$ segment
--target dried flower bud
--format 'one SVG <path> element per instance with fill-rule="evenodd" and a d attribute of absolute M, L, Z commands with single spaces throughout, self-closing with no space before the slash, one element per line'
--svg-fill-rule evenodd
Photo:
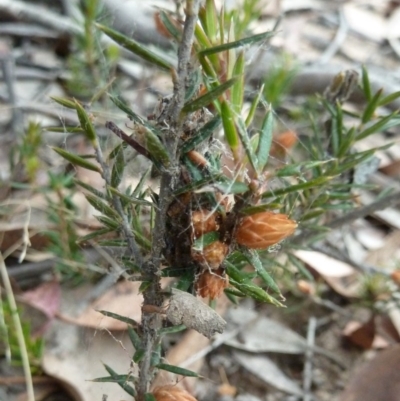
<path fill-rule="evenodd" d="M 288 150 L 296 144 L 298 140 L 297 134 L 293 131 L 286 131 L 280 134 L 275 137 L 270 150 L 270 155 L 276 158 L 284 158 L 286 155 Z"/>
<path fill-rule="evenodd" d="M 192 219 L 193 230 L 196 238 L 197 238 L 208 232 L 215 231 L 217 230 L 216 214 L 209 211 L 210 210 L 203 209 L 192 212 Z"/>
<path fill-rule="evenodd" d="M 218 298 L 222 293 L 224 289 L 228 286 L 229 281 L 223 269 L 219 268 L 218 270 L 211 272 L 207 269 L 202 272 L 197 279 L 196 284 L 196 290 L 199 295 L 204 298 L 208 297 L 212 299 Z"/>
<path fill-rule="evenodd" d="M 297 281 L 297 287 L 303 294 L 308 295 L 314 295 L 315 293 L 315 287 L 310 282 L 301 279 Z"/>
<path fill-rule="evenodd" d="M 197 401 L 193 396 L 183 389 L 176 386 L 169 385 L 167 386 L 162 386 L 155 389 L 152 393 L 157 401 Z"/>
<path fill-rule="evenodd" d="M 399 286 L 400 286 L 400 270 L 395 270 L 391 273 L 391 277 L 394 282 Z"/>
<path fill-rule="evenodd" d="M 192 251 L 192 255 L 193 259 L 203 264 L 204 264 L 212 269 L 218 269 L 224 260 L 228 252 L 229 247 L 225 244 L 220 241 L 216 241 L 205 247 L 202 251 Z"/>
<path fill-rule="evenodd" d="M 290 219 L 284 214 L 277 214 L 270 212 L 262 212 L 244 217 L 240 223 L 236 232 L 236 241 L 240 244 L 252 249 L 264 249 L 278 243 L 283 239 L 293 234 L 297 226 L 296 222 Z"/>

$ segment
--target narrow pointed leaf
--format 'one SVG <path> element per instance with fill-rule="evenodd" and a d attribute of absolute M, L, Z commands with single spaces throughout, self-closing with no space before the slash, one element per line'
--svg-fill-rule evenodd
<path fill-rule="evenodd" d="M 143 59 L 165 70 L 169 70 L 173 68 L 170 62 L 169 62 L 158 55 L 150 51 L 144 46 L 132 39 L 112 29 L 100 24 L 96 23 L 96 27 L 120 45 Z"/>
<path fill-rule="evenodd" d="M 223 124 L 224 131 L 225 137 L 230 148 L 235 156 L 238 150 L 239 144 L 239 140 L 237 132 L 235 125 L 235 120 L 231 109 L 227 101 L 223 100 L 221 104 L 221 116 Z"/>
<path fill-rule="evenodd" d="M 111 185 L 113 188 L 117 188 L 121 182 L 125 166 L 125 161 L 124 152 L 122 147 L 122 145 L 120 149 L 117 153 L 112 170 L 111 177 Z"/>
<path fill-rule="evenodd" d="M 50 98 L 59 104 L 70 109 L 76 109 L 76 101 L 64 98 L 52 96 Z"/>
<path fill-rule="evenodd" d="M 114 383 L 118 383 L 133 382 L 135 379 L 135 377 L 125 374 L 124 375 L 120 375 L 116 374 L 117 375 L 111 376 L 98 378 L 90 380 L 92 382 L 104 383 L 109 382 Z"/>
<path fill-rule="evenodd" d="M 110 217 L 113 216 L 116 218 L 119 218 L 117 212 L 100 199 L 91 194 L 86 194 L 85 196 L 88 201 L 95 209 L 99 211 L 105 215 Z"/>
<path fill-rule="evenodd" d="M 267 164 L 269 156 L 272 141 L 273 137 L 273 112 L 270 106 L 263 121 L 261 128 L 258 146 L 256 154 L 258 161 L 258 172 L 261 173 L 265 168 Z"/>
<path fill-rule="evenodd" d="M 234 77 L 212 90 L 208 92 L 204 95 L 190 102 L 185 104 L 182 111 L 187 113 L 192 112 L 201 108 L 209 106 L 213 101 L 217 99 L 228 89 L 236 82 L 238 78 Z"/>
<path fill-rule="evenodd" d="M 182 324 L 183 325 L 179 325 L 170 327 L 161 328 L 158 332 L 160 336 L 162 335 L 173 334 L 186 330 L 186 326 Z"/>
<path fill-rule="evenodd" d="M 192 249 L 197 251 L 201 251 L 206 247 L 219 239 L 220 236 L 218 232 L 212 231 L 214 232 L 210 232 L 206 233 L 199 238 L 194 241 L 192 247 Z"/>
<path fill-rule="evenodd" d="M 52 147 L 53 150 L 65 159 L 74 165 L 76 165 L 86 169 L 100 173 L 102 172 L 100 167 L 92 163 L 81 157 L 74 154 L 68 152 L 60 148 L 56 147 Z"/>
<path fill-rule="evenodd" d="M 143 199 L 139 199 L 133 196 L 129 196 L 122 193 L 116 189 L 112 187 L 108 187 L 108 190 L 113 194 L 117 196 L 128 203 L 130 203 L 147 206 L 154 206 L 154 204 L 150 202 Z"/>
<path fill-rule="evenodd" d="M 136 390 L 125 382 L 120 382 L 118 381 L 119 386 L 130 395 L 133 397 L 137 396 L 136 395 Z M 112 368 L 105 364 L 103 364 L 108 373 L 114 378 L 117 379 L 120 377 Z"/>
<path fill-rule="evenodd" d="M 259 276 L 265 283 L 269 288 L 281 297 L 283 298 L 283 297 L 279 288 L 273 279 L 268 273 L 265 269 L 262 262 L 261 261 L 257 252 L 249 249 L 244 251 L 244 254 L 248 260 L 257 272 Z"/>
<path fill-rule="evenodd" d="M 78 242 L 80 243 L 84 243 L 87 241 L 89 241 L 114 231 L 114 229 L 108 228 L 101 228 L 103 229 L 96 230 L 91 233 L 81 237 L 79 237 Z"/>
<path fill-rule="evenodd" d="M 189 377 L 198 377 L 200 376 L 196 373 L 187 369 L 181 368 L 180 367 L 162 363 L 161 363 L 157 365 L 157 368 L 179 375 Z"/>
<path fill-rule="evenodd" d="M 234 66 L 232 73 L 232 77 L 239 77 L 232 87 L 231 92 L 231 102 L 233 109 L 236 113 L 240 113 L 242 109 L 244 94 L 244 75 L 245 61 L 244 52 L 242 51 L 239 55 Z"/>
<path fill-rule="evenodd" d="M 322 161 L 309 161 L 291 164 L 278 170 L 276 174 L 277 178 L 278 177 L 297 176 L 302 174 L 307 171 L 316 167 L 318 167 L 327 163 L 331 162 L 333 160 L 324 160 Z"/>
<path fill-rule="evenodd" d="M 144 400 L 147 401 L 157 401 L 153 394 L 149 393 L 146 393 L 144 396 Z"/>
<path fill-rule="evenodd" d="M 177 27 L 172 20 L 172 16 L 171 18 L 165 11 L 161 10 L 159 14 L 160 19 L 164 26 L 170 34 L 176 41 L 180 41 L 182 33 L 180 29 L 177 28 Z"/>
<path fill-rule="evenodd" d="M 383 89 L 379 89 L 376 93 L 368 103 L 366 107 L 362 116 L 362 123 L 364 124 L 371 120 L 372 117 L 376 109 L 379 105 L 380 100 L 383 93 Z"/>
<path fill-rule="evenodd" d="M 238 40 L 233 42 L 227 43 L 217 46 L 205 49 L 200 51 L 199 54 L 204 56 L 213 54 L 225 51 L 230 49 L 237 48 L 247 45 L 256 43 L 267 39 L 274 36 L 275 32 L 269 31 Z"/>
<path fill-rule="evenodd" d="M 97 311 L 105 316 L 118 320 L 132 326 L 139 327 L 139 323 L 137 322 L 133 319 L 111 312 L 103 310 L 97 310 Z"/>
<path fill-rule="evenodd" d="M 396 91 L 396 92 L 390 94 L 379 101 L 379 106 L 381 107 L 386 105 L 389 104 L 394 101 L 400 97 L 400 91 Z"/>
<path fill-rule="evenodd" d="M 237 131 L 243 147 L 245 151 L 247 157 L 249 161 L 251 166 L 256 173 L 257 171 L 258 161 L 250 141 L 245 123 L 241 116 L 239 116 L 237 120 Z"/>
<path fill-rule="evenodd" d="M 43 129 L 50 132 L 67 133 L 82 133 L 85 131 L 79 126 L 64 126 L 60 127 L 52 126 L 46 126 L 48 127 L 43 127 Z"/>
<path fill-rule="evenodd" d="M 138 349 L 142 348 L 142 341 L 139 336 L 136 332 L 134 328 L 131 326 L 133 326 L 132 324 L 128 326 L 128 331 L 129 339 L 130 339 L 133 346 L 133 348 Z"/>
<path fill-rule="evenodd" d="M 400 119 L 398 115 L 398 111 L 395 111 L 387 116 L 383 118 L 382 118 L 376 123 L 370 126 L 364 130 L 356 136 L 356 140 L 358 141 L 367 137 L 374 133 L 383 131 L 387 129 L 395 126 L 400 124 Z"/>
<path fill-rule="evenodd" d="M 278 189 L 274 191 L 269 191 L 262 194 L 263 199 L 271 197 L 275 197 L 283 195 L 301 190 L 309 189 L 310 188 L 317 187 L 328 182 L 334 178 L 335 177 L 327 176 L 321 176 L 309 181 L 302 183 L 290 186 L 290 187 Z"/>
<path fill-rule="evenodd" d="M 87 184 L 79 180 L 75 179 L 75 183 L 88 191 L 97 197 L 102 199 L 107 200 L 107 199 L 106 195 L 102 192 Z"/>
<path fill-rule="evenodd" d="M 371 89 L 370 82 L 367 69 L 366 68 L 364 64 L 362 67 L 362 88 L 364 92 L 364 94 L 368 102 L 372 99 L 372 93 Z"/>
<path fill-rule="evenodd" d="M 247 117 L 246 118 L 246 125 L 248 128 L 253 121 L 255 114 L 256 111 L 261 99 L 262 95 L 264 91 L 264 84 L 262 84 L 258 92 L 256 97 L 253 100 Z"/>
<path fill-rule="evenodd" d="M 221 117 L 218 115 L 216 115 L 199 130 L 192 138 L 185 142 L 183 144 L 181 148 L 181 153 L 184 154 L 192 150 L 197 146 L 212 136 L 216 129 L 220 126 L 221 122 Z"/>
<path fill-rule="evenodd" d="M 94 127 L 85 110 L 82 106 L 81 104 L 76 101 L 75 100 L 77 114 L 82 128 L 85 132 L 87 136 L 87 138 L 94 144 L 97 140 L 97 136 Z"/>

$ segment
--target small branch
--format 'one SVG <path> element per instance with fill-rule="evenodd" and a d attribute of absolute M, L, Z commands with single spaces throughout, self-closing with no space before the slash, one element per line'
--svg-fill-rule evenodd
<path fill-rule="evenodd" d="M 307 341 L 306 360 L 304 365 L 303 378 L 303 390 L 304 394 L 303 397 L 303 401 L 312 401 L 312 396 L 310 393 L 312 382 L 312 361 L 314 352 L 315 338 L 315 333 L 317 326 L 317 319 L 314 317 L 310 317 L 308 326 L 307 337 Z"/>
<path fill-rule="evenodd" d="M 390 207 L 396 206 L 400 204 L 400 190 L 394 193 L 376 201 L 369 204 L 356 209 L 348 213 L 343 216 L 333 220 L 324 226 L 333 230 L 343 226 L 348 225 L 352 223 L 359 218 L 363 218 L 380 210 Z M 316 235 L 314 231 L 307 231 L 297 235 L 288 243 L 295 244 L 304 244 Z"/>
<path fill-rule="evenodd" d="M 13 321 L 20 351 L 27 390 L 27 395 L 28 401 L 35 401 L 34 391 L 33 386 L 32 377 L 26 345 L 22 327 L 18 312 L 16 303 L 7 271 L 6 265 L 5 265 L 2 253 L 0 251 L 0 276 L 1 276 L 10 308 Z"/>
<path fill-rule="evenodd" d="M 140 249 L 136 242 L 135 237 L 130 227 L 130 225 L 126 215 L 123 210 L 122 204 L 120 200 L 117 196 L 113 195 L 112 198 L 113 204 L 115 209 L 121 218 L 122 219 L 121 223 L 123 232 L 128 244 L 128 249 L 130 253 L 134 258 L 137 265 L 141 267 L 143 266 L 144 262 Z M 109 167 L 105 161 L 102 152 L 101 148 L 97 140 L 94 145 L 97 160 L 101 166 L 103 171 L 102 175 L 107 185 L 107 186 L 111 186 L 111 175 Z"/>
<path fill-rule="evenodd" d="M 178 67 L 177 72 L 174 76 L 174 93 L 164 116 L 164 121 L 160 120 L 158 124 L 170 127 L 165 133 L 164 143 L 171 157 L 171 164 L 168 170 L 162 172 L 160 184 L 159 203 L 153 230 L 151 258 L 145 266 L 143 273 L 151 284 L 144 293 L 144 301 L 142 311 L 142 341 L 145 354 L 139 365 L 139 379 L 136 387 L 137 393 L 137 401 L 143 401 L 153 377 L 153 369 L 151 365 L 152 356 L 159 343 L 158 331 L 161 327 L 162 322 L 160 314 L 146 312 L 145 305 L 162 306 L 164 299 L 160 284 L 160 272 L 162 253 L 165 246 L 166 222 L 167 212 L 173 198 L 173 193 L 179 174 L 179 154 L 178 145 L 181 134 L 180 130 L 182 122 L 180 118 L 184 101 L 191 53 L 194 37 L 194 30 L 198 15 L 200 0 L 186 0 L 186 16 L 182 38 L 178 52 Z"/>
<path fill-rule="evenodd" d="M 134 149 L 140 154 L 151 160 L 151 158 L 149 152 L 141 145 L 130 136 L 128 135 L 118 127 L 117 128 L 116 124 L 110 121 L 106 121 L 105 127 L 112 131 L 112 132 L 130 146 Z"/>

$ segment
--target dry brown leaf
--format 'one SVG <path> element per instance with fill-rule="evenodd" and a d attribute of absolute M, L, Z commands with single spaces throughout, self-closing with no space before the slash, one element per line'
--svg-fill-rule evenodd
<path fill-rule="evenodd" d="M 348 322 L 343 331 L 344 337 L 352 343 L 364 349 L 368 349 L 372 348 L 377 349 L 382 348 L 386 348 L 389 344 L 384 338 L 377 334 L 376 329 L 374 317 L 367 322 L 363 324 L 356 321 L 352 321 Z"/>
<path fill-rule="evenodd" d="M 296 256 L 321 276 L 332 289 L 341 295 L 351 298 L 359 297 L 360 292 L 360 279 L 359 281 L 360 274 L 350 265 L 319 252 L 313 251 L 298 250 L 294 252 Z"/>
<path fill-rule="evenodd" d="M 339 399 L 339 401 L 400 401 L 400 345 L 396 345 L 381 352 L 373 359 L 367 362 L 353 375 Z"/>
<path fill-rule="evenodd" d="M 103 310 L 127 317 L 139 322 L 141 318 L 141 306 L 143 301 L 143 297 L 139 292 L 140 283 L 127 281 L 121 281 L 111 288 L 106 293 L 93 303 L 86 308 L 80 315 L 76 317 L 70 316 L 65 313 L 58 315 L 61 319 L 67 322 L 78 325 L 97 329 L 120 330 L 126 330 L 126 323 L 120 321 L 103 315 L 97 311 Z"/>

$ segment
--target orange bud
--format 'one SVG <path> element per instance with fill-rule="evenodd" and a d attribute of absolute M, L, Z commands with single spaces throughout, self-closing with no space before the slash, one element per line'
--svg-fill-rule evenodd
<path fill-rule="evenodd" d="M 202 168 L 207 167 L 208 163 L 204 156 L 202 156 L 199 152 L 192 150 L 185 155 L 195 164 L 195 165 Z"/>
<path fill-rule="evenodd" d="M 217 230 L 216 214 L 209 211 L 210 210 L 203 209 L 192 212 L 192 219 L 193 230 L 196 238 L 197 238 L 208 232 L 215 231 Z"/>
<path fill-rule="evenodd" d="M 315 287 L 309 282 L 301 279 L 297 281 L 297 287 L 303 294 L 308 295 L 314 295 L 315 293 Z"/>
<path fill-rule="evenodd" d="M 236 241 L 240 244 L 252 249 L 264 249 L 278 243 L 285 238 L 293 234 L 297 226 L 296 222 L 289 219 L 287 215 L 283 214 L 277 214 L 270 212 L 260 212 L 243 218 L 238 227 L 236 233 Z"/>
<path fill-rule="evenodd" d="M 400 286 L 400 270 L 396 270 L 392 272 L 391 275 L 392 280 L 399 286 Z"/>
<path fill-rule="evenodd" d="M 212 269 L 218 269 L 224 260 L 228 252 L 229 247 L 225 244 L 220 241 L 216 241 L 205 247 L 202 251 L 192 251 L 192 255 L 193 259 L 203 264 Z"/>
<path fill-rule="evenodd" d="M 218 298 L 222 293 L 224 289 L 228 286 L 228 278 L 225 274 L 223 269 L 219 268 L 218 270 L 211 272 L 206 268 L 198 277 L 195 285 L 197 293 L 203 298 L 208 297 L 212 299 Z"/>
<path fill-rule="evenodd" d="M 152 393 L 157 401 L 197 401 L 193 396 L 183 389 L 176 386 L 168 385 L 170 386 L 162 386 L 155 389 Z"/>
<path fill-rule="evenodd" d="M 282 133 L 275 136 L 270 150 L 270 155 L 277 158 L 285 158 L 287 151 L 291 148 L 297 143 L 298 139 L 297 134 L 293 131 L 286 131 Z"/>

